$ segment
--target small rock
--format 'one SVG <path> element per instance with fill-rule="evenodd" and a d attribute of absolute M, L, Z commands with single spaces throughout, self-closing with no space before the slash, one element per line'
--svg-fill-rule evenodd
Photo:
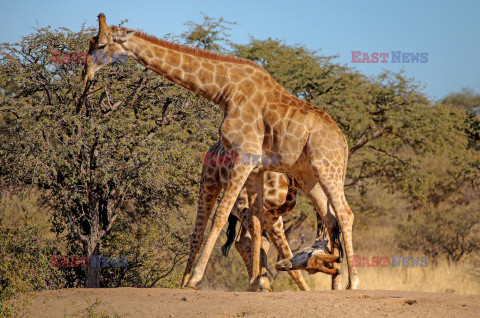
<path fill-rule="evenodd" d="M 417 303 L 417 301 L 413 299 L 406 299 L 408 300 L 404 300 L 404 304 L 413 305 Z"/>
<path fill-rule="evenodd" d="M 188 298 L 185 297 L 181 298 L 181 301 L 186 301 L 187 299 Z"/>

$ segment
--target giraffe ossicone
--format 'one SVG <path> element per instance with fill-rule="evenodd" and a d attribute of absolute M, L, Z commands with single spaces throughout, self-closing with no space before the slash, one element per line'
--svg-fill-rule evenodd
<path fill-rule="evenodd" d="M 351 262 L 353 253 L 352 230 L 354 216 L 345 198 L 344 185 L 348 155 L 348 145 L 345 137 L 331 117 L 325 112 L 295 97 L 273 79 L 265 69 L 251 61 L 195 49 L 161 40 L 138 31 L 107 26 L 105 15 L 101 14 L 99 18 L 99 28 L 97 36 L 91 39 L 83 75 L 83 83 L 89 83 L 96 71 L 108 64 L 94 62 L 90 53 L 96 50 L 111 53 L 124 53 L 148 69 L 218 105 L 224 113 L 224 119 L 219 130 L 219 137 L 229 153 L 237 155 L 247 153 L 278 156 L 278 165 L 235 165 L 232 170 L 231 177 L 217 210 L 216 217 L 204 248 L 186 286 L 194 287 L 201 279 L 217 238 L 225 224 L 239 194 L 244 185 L 247 191 L 251 220 L 252 272 L 249 290 L 260 290 L 265 283 L 265 278 L 260 275 L 260 254 L 262 225 L 264 221 L 263 200 L 264 173 L 270 171 L 292 174 L 325 222 L 329 235 L 339 229 L 343 236 L 348 268 L 348 288 L 355 289 L 359 281 L 357 273 Z M 332 207 L 333 213 L 327 212 L 327 202 Z"/>

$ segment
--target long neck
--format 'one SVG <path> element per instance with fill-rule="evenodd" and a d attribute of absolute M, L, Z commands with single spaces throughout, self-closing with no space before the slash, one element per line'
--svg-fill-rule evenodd
<path fill-rule="evenodd" d="M 211 59 L 183 52 L 174 46 L 156 44 L 136 36 L 134 36 L 122 45 L 130 56 L 147 68 L 175 83 L 205 98 L 214 103 L 219 105 L 222 110 L 228 105 L 231 95 L 231 86 L 228 77 L 228 69 L 227 62 L 212 61 Z"/>

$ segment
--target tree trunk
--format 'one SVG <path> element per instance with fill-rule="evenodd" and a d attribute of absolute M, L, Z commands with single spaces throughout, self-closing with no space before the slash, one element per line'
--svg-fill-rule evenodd
<path fill-rule="evenodd" d="M 99 251 L 99 245 L 98 240 L 92 239 L 91 236 L 86 248 L 86 254 L 89 258 L 88 266 L 86 269 L 86 275 L 85 288 L 100 288 L 100 269 L 99 256 L 100 258 Z"/>
<path fill-rule="evenodd" d="M 90 227 L 88 232 L 86 246 L 84 246 L 86 254 L 89 258 L 88 266 L 86 269 L 86 275 L 85 288 L 100 288 L 100 269 L 101 265 L 99 261 L 100 256 L 99 247 L 101 240 L 100 228 L 101 216 L 101 206 L 102 190 L 100 186 L 90 185 L 89 190 L 90 188 L 88 208 L 91 217 L 88 222 Z M 90 168 L 95 171 L 95 159 L 96 159 L 94 150 L 96 146 L 97 140 L 96 140 L 94 145 L 92 146 Z"/>

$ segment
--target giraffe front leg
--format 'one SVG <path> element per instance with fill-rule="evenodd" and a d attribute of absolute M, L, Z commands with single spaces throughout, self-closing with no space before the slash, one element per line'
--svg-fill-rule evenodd
<path fill-rule="evenodd" d="M 195 258 L 202 245 L 206 226 L 217 198 L 222 188 L 219 180 L 208 176 L 213 175 L 208 171 L 214 167 L 210 166 L 205 166 L 202 171 L 202 173 L 196 219 L 195 226 L 190 243 L 190 253 L 184 273 L 181 285 L 181 288 L 184 288 L 190 278 Z"/>
<path fill-rule="evenodd" d="M 252 275 L 249 286 L 249 291 L 271 291 L 266 272 L 261 273 L 260 265 L 262 237 L 263 213 L 264 171 L 258 171 L 260 172 L 251 173 L 246 182 L 246 186 L 248 195 L 250 215 L 250 232 L 252 239 Z"/>
<path fill-rule="evenodd" d="M 196 285 L 202 278 L 207 264 L 219 234 L 225 224 L 237 198 L 248 176 L 253 168 L 253 166 L 247 165 L 237 165 L 232 169 L 230 180 L 226 188 L 221 202 L 217 210 L 215 219 L 213 223 L 212 228 L 198 262 L 194 268 L 192 275 L 186 286 L 194 289 Z"/>

